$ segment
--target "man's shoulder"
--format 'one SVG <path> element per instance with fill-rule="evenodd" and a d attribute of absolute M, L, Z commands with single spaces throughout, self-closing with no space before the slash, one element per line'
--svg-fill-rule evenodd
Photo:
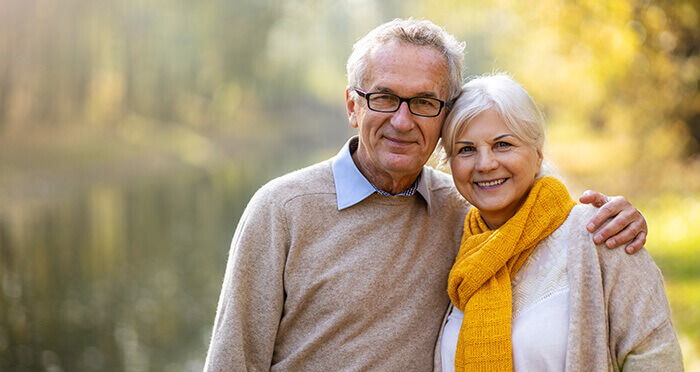
<path fill-rule="evenodd" d="M 451 175 L 441 171 L 428 166 L 423 167 L 423 174 L 427 179 L 430 183 L 430 187 L 432 191 L 442 190 L 449 189 L 455 189 L 453 181 Z"/>
<path fill-rule="evenodd" d="M 296 197 L 303 195 L 326 194 L 335 194 L 335 188 L 332 170 L 332 159 L 328 159 L 320 162 L 278 177 L 268 182 L 259 189 L 252 200 L 263 200 L 268 203 L 283 203 Z"/>
<path fill-rule="evenodd" d="M 436 169 L 426 166 L 423 173 L 428 183 L 432 195 L 435 202 L 443 206 L 450 205 L 466 211 L 469 207 L 466 201 L 459 193 L 455 186 L 451 175 Z"/>

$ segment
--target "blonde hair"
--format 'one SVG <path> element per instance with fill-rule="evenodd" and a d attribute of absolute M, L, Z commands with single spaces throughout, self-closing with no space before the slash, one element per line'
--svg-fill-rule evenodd
<path fill-rule="evenodd" d="M 448 76 L 446 76 L 448 100 L 452 100 L 459 95 L 462 83 L 462 75 L 463 51 L 465 46 L 464 42 L 458 42 L 456 38 L 440 27 L 427 20 L 397 19 L 383 24 L 377 27 L 355 43 L 347 62 L 348 87 L 361 89 L 368 70 L 371 54 L 377 49 L 393 41 L 397 41 L 420 46 L 432 46 L 445 57 Z"/>

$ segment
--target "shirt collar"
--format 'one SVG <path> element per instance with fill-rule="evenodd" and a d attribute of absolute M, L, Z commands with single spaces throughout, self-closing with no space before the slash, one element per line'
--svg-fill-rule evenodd
<path fill-rule="evenodd" d="M 358 136 L 355 136 L 348 140 L 340 151 L 333 159 L 332 166 L 337 198 L 337 206 L 339 211 L 354 205 L 360 202 L 375 192 L 375 187 L 364 177 L 355 164 L 352 158 L 351 146 L 354 151 L 357 147 Z M 431 207 L 429 188 L 427 177 L 423 174 L 419 179 L 416 191 L 423 197 L 426 202 L 429 215 Z"/>

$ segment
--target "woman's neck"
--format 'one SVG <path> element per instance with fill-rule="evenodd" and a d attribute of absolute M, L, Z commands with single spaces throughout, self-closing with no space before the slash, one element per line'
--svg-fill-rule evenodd
<path fill-rule="evenodd" d="M 480 213 L 482 218 L 486 224 L 491 230 L 495 230 L 499 228 L 504 224 L 518 212 L 527 198 L 531 189 L 532 185 L 531 185 L 527 192 L 522 196 L 517 205 L 515 209 L 511 211 L 506 210 L 502 210 L 491 212 L 484 212 L 480 210 Z"/>

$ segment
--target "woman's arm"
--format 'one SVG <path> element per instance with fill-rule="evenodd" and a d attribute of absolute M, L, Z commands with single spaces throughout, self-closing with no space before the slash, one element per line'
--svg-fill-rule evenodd
<path fill-rule="evenodd" d="M 622 366 L 622 371 L 638 371 L 643 370 L 666 371 L 683 371 L 681 350 L 675 332 L 669 318 L 663 322 L 641 342 L 636 345 L 625 357 Z"/>
<path fill-rule="evenodd" d="M 610 250 L 602 244 L 594 245 L 591 240 L 591 233 L 581 226 L 596 213 L 596 209 L 588 206 L 576 206 L 571 213 L 572 220 L 569 253 L 567 267 L 571 291 L 571 310 L 569 344 L 567 352 L 567 370 L 605 370 L 611 367 L 615 370 L 638 370 L 642 364 L 644 370 L 658 370 L 671 371 L 682 370 L 682 358 L 678 341 L 671 325 L 670 312 L 661 274 L 646 250 L 630 256 L 619 250 Z"/>
<path fill-rule="evenodd" d="M 642 249 L 632 257 L 617 253 L 599 245 L 597 249 L 600 260 L 604 290 L 606 296 L 610 329 L 610 349 L 617 366 L 624 371 L 652 370 L 659 371 L 683 371 L 682 357 L 679 343 L 671 322 L 671 313 L 665 290 L 662 276 L 660 271 L 646 250 Z"/>

